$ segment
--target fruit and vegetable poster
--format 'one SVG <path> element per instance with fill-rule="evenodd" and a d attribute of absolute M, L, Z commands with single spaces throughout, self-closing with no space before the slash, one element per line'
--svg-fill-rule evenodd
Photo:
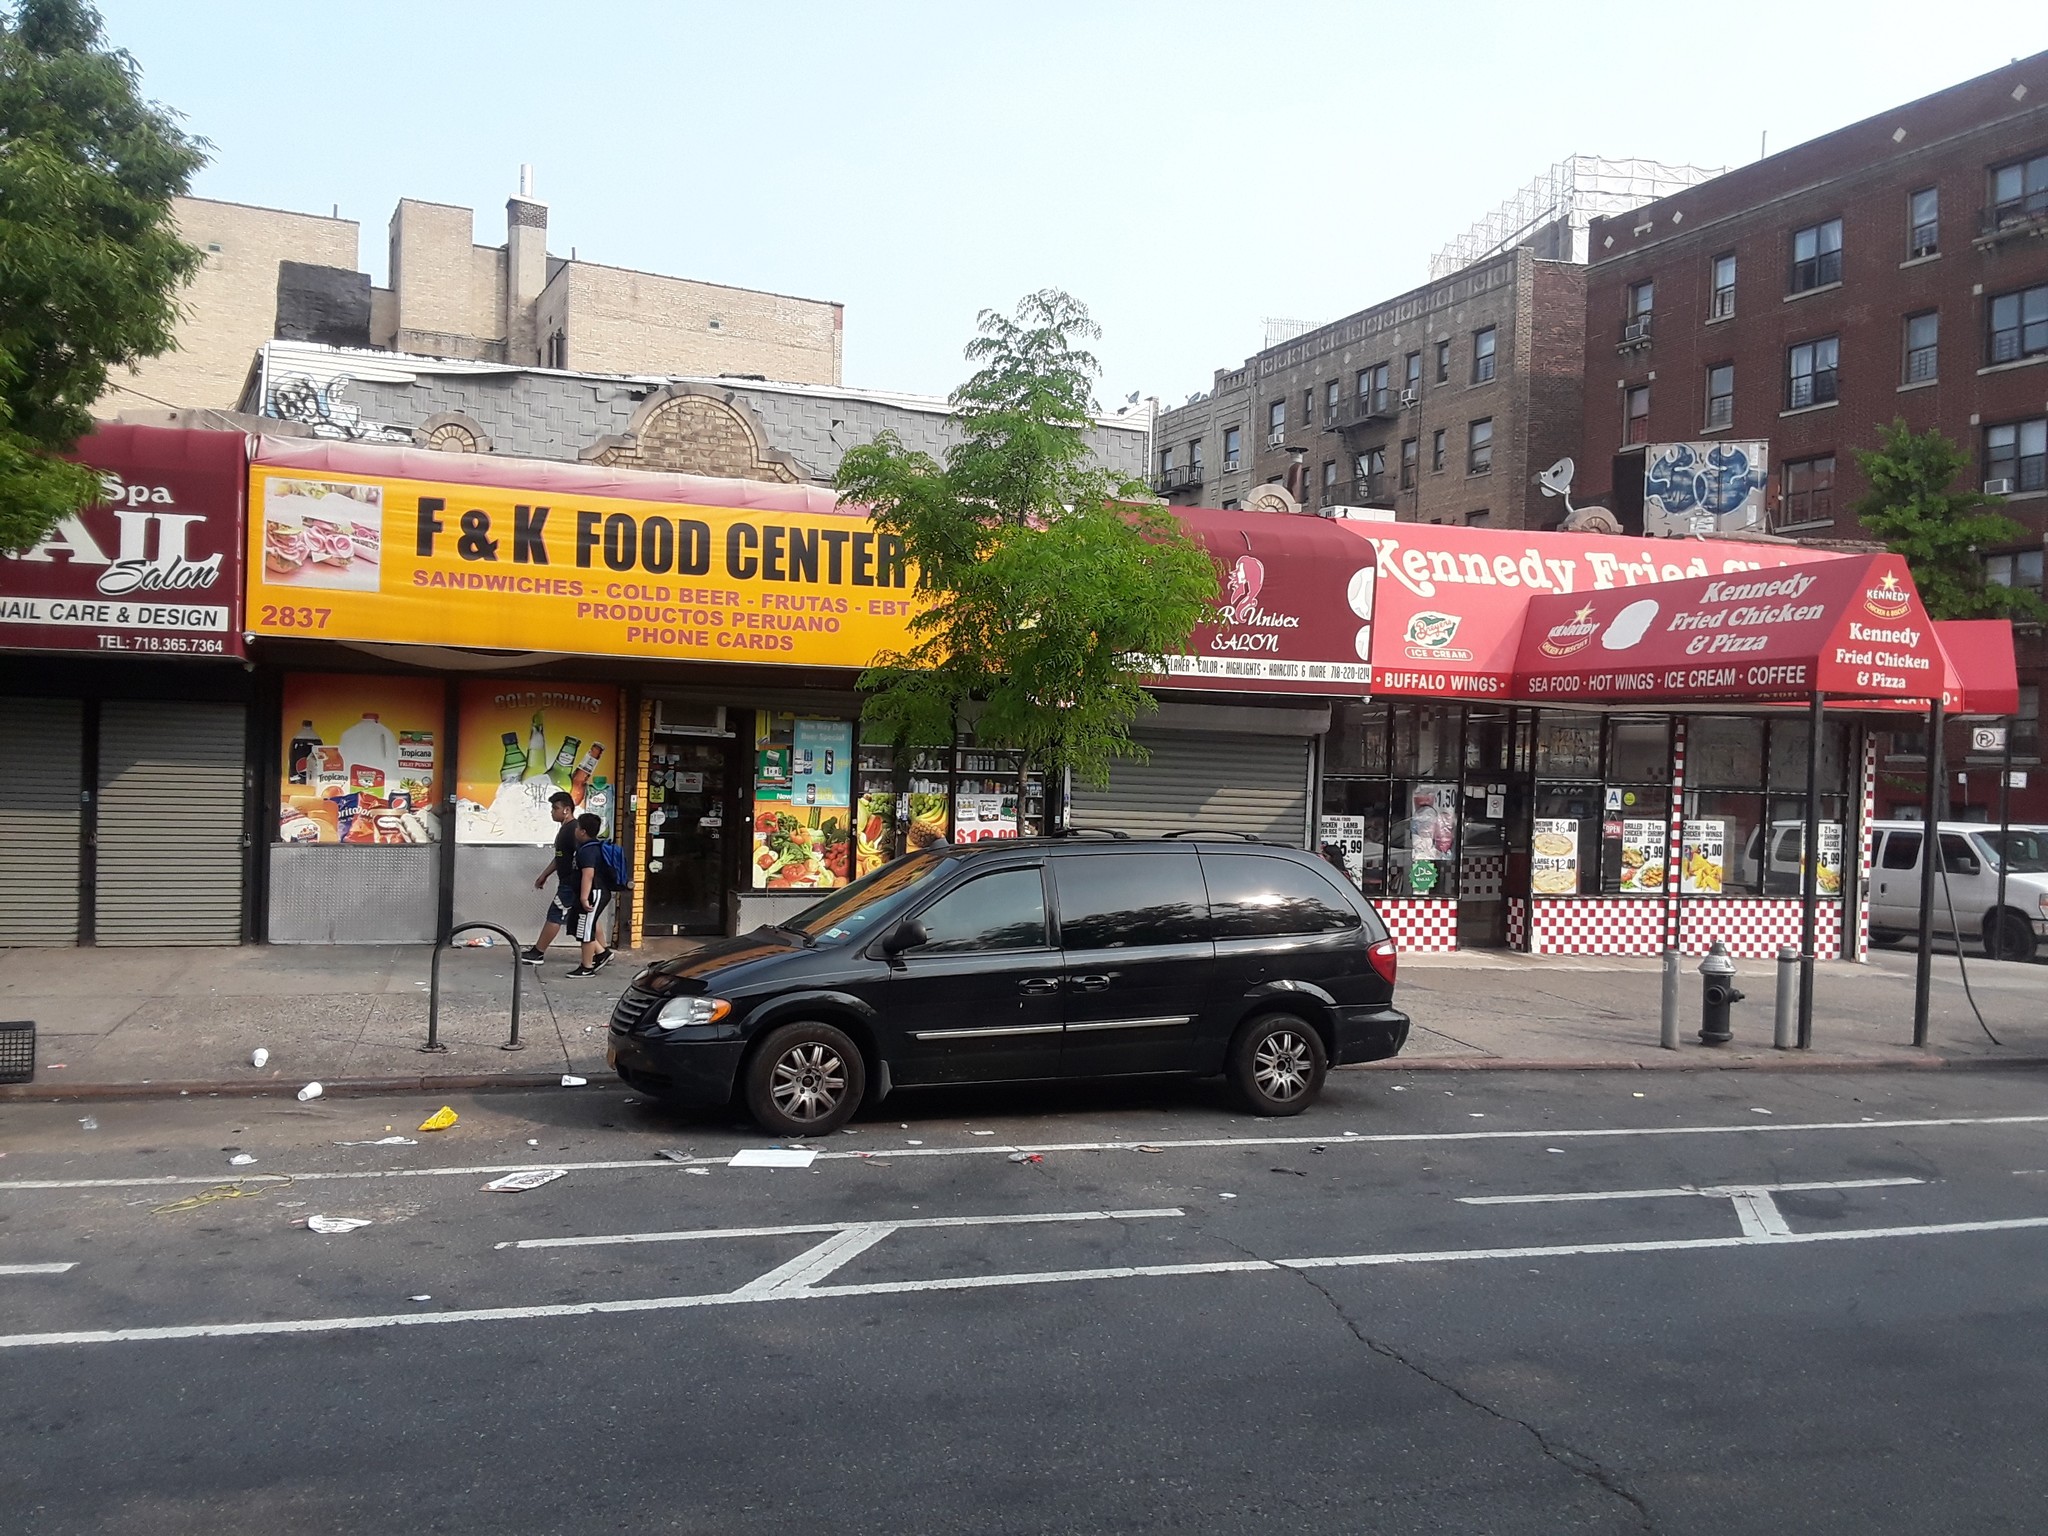
<path fill-rule="evenodd" d="M 853 728 L 849 721 L 794 718 L 790 715 L 761 712 L 756 715 L 756 757 L 752 873 L 753 888 L 774 891 L 829 890 L 853 879 L 853 838 L 851 801 Z"/>
<path fill-rule="evenodd" d="M 1668 828 L 1662 819 L 1626 819 L 1621 824 L 1621 868 L 1619 889 L 1622 894 L 1662 895 L 1667 885 L 1666 856 Z"/>
<path fill-rule="evenodd" d="M 1681 894 L 1722 894 L 1725 878 L 1725 822 L 1717 819 L 1687 821 L 1683 829 Z"/>
<path fill-rule="evenodd" d="M 278 841 L 313 844 L 425 844 L 439 840 L 439 741 L 444 721 L 444 688 L 438 679 L 330 674 L 291 674 L 284 679 L 282 729 L 283 773 L 280 787 Z"/>
<path fill-rule="evenodd" d="M 907 851 L 915 851 L 949 841 L 950 811 L 947 794 L 933 791 L 912 791 L 899 802 L 899 816 L 907 822 L 906 845 Z"/>
<path fill-rule="evenodd" d="M 1532 842 L 1531 889 L 1534 894 L 1547 896 L 1576 895 L 1579 890 L 1579 821 L 1571 818 L 1539 818 L 1534 821 Z"/>
<path fill-rule="evenodd" d="M 862 794 L 856 808 L 856 875 L 864 875 L 888 863 L 897 819 L 896 796 L 884 790 Z"/>
<path fill-rule="evenodd" d="M 616 686 L 470 679 L 462 683 L 458 701 L 459 751 L 456 770 L 457 842 L 464 845 L 551 845 L 559 829 L 550 812 L 550 796 L 561 791 L 573 795 L 578 813 L 597 813 L 610 829 L 615 811 L 620 695 Z"/>

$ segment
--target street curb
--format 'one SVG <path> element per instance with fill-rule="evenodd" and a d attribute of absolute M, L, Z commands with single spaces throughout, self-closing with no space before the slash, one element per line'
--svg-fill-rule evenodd
<path fill-rule="evenodd" d="M 247 1098 L 277 1094 L 296 1097 L 300 1084 L 283 1080 L 228 1079 L 163 1081 L 139 1083 L 81 1083 L 63 1086 L 41 1083 L 0 1086 L 0 1102 L 52 1102 L 76 1100 L 136 1100 L 203 1096 Z M 483 1073 L 320 1079 L 324 1097 L 359 1097 L 395 1094 L 436 1094 L 526 1090 L 561 1087 L 562 1072 L 550 1073 Z"/>
<path fill-rule="evenodd" d="M 1448 1072 L 1853 1072 L 2025 1070 L 2048 1070 L 2048 1056 L 1943 1058 L 1939 1056 L 1863 1059 L 1776 1053 L 1770 1057 L 1728 1058 L 1682 1052 L 1663 1059 L 1628 1060 L 1482 1057 L 1390 1058 L 1343 1069 L 1387 1073 Z M 134 1083 L 24 1084 L 0 1086 L 0 1103 L 90 1100 L 142 1100 L 203 1096 L 245 1098 L 297 1093 L 297 1088 L 283 1080 L 226 1079 Z M 560 1087 L 561 1073 L 473 1073 L 322 1079 L 323 1098 L 523 1091 Z M 602 1075 L 593 1082 L 610 1085 Z"/>

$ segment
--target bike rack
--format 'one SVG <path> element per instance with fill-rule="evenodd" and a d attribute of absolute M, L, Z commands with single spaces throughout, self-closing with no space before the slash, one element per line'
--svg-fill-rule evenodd
<path fill-rule="evenodd" d="M 518 940 L 505 928 L 490 922 L 469 922 L 453 926 L 444 942 L 436 946 L 431 969 L 429 1019 L 426 1043 L 419 1049 L 424 1053 L 445 1053 L 449 1048 L 438 1040 L 438 1018 L 441 965 L 444 954 L 452 947 L 455 936 L 473 930 L 486 930 L 501 937 L 510 948 L 512 957 L 512 992 L 509 1039 L 500 1049 L 506 1051 L 523 1050 L 520 1038 L 521 997 L 521 968 Z"/>

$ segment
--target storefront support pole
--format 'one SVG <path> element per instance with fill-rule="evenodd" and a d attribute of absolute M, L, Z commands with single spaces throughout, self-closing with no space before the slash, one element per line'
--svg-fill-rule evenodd
<path fill-rule="evenodd" d="M 2003 937 L 2006 921 L 2007 872 L 2009 861 L 2008 846 L 2010 829 L 2009 814 L 2009 788 L 2011 775 L 2012 741 L 2017 717 L 2007 717 L 2002 737 L 2002 750 L 1999 777 L 1999 861 L 1994 911 L 1997 915 L 1993 932 L 1992 959 L 2003 959 Z"/>
<path fill-rule="evenodd" d="M 1797 1046 L 1803 1051 L 1811 1048 L 1817 942 L 1819 797 L 1819 770 L 1824 719 L 1824 697 L 1816 691 L 1810 703 L 1805 819 L 1802 836 L 1802 899 L 1797 1028 Z"/>
<path fill-rule="evenodd" d="M 1946 772 L 1945 763 L 1943 706 L 1940 697 L 1930 700 L 1923 821 L 1924 833 L 1922 842 L 1914 1002 L 1913 1045 L 1921 1048 L 1927 1045 L 1932 957 L 1933 899 Z"/>
<path fill-rule="evenodd" d="M 456 833 L 458 820 L 455 772 L 459 706 L 457 689 L 449 685 L 444 692 L 444 714 L 440 744 L 441 782 L 444 788 L 437 854 L 439 876 L 435 936 L 436 946 L 446 946 L 452 940 L 456 873 Z"/>

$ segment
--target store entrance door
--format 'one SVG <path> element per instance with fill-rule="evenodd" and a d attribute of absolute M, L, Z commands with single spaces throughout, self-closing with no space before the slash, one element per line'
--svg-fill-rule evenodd
<path fill-rule="evenodd" d="M 644 932 L 657 935 L 716 934 L 726 931 L 726 892 L 733 882 L 734 848 L 747 845 L 747 815 L 739 794 L 740 780 L 734 739 L 656 736 L 651 741 L 640 892 L 645 905 Z"/>

